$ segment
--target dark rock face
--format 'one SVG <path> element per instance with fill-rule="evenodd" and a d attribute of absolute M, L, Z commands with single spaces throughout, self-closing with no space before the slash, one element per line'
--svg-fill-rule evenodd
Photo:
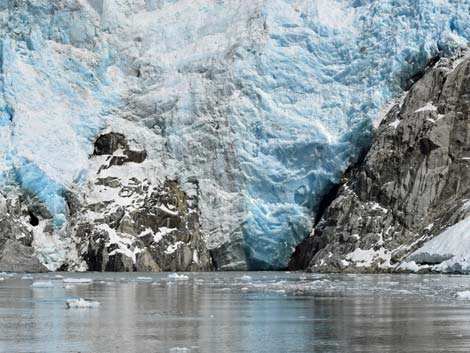
<path fill-rule="evenodd" d="M 28 213 L 34 214 L 24 207 L 22 200 L 6 200 L 0 194 L 0 272 L 46 272 L 48 268 L 42 265 L 34 253 L 32 245 L 33 238 L 32 233 L 24 224 L 24 219 L 31 217 Z"/>
<path fill-rule="evenodd" d="M 112 132 L 99 136 L 95 142 L 93 155 L 99 156 L 102 155 L 109 155 L 107 167 L 108 168 L 113 165 L 122 165 L 129 162 L 142 163 L 146 159 L 147 155 L 146 151 L 144 149 L 140 150 L 135 150 L 131 149 L 126 137 L 123 134 Z"/>
<path fill-rule="evenodd" d="M 401 105 L 394 106 L 379 127 L 371 148 L 362 163 L 346 173 L 337 195 L 325 212 L 309 238 L 299 245 L 290 262 L 290 269 L 305 269 L 322 272 L 338 271 L 351 272 L 374 272 L 399 270 L 399 266 L 408 255 L 434 235 L 468 216 L 470 209 L 461 206 L 470 196 L 470 59 L 466 58 L 455 69 L 445 58 L 428 70 L 421 79 L 414 84 Z"/>
<path fill-rule="evenodd" d="M 28 272 L 32 273 L 41 272 L 48 272 L 47 268 L 39 262 L 38 258 L 34 255 L 32 247 L 23 245 L 19 242 L 9 239 L 8 238 L 0 249 L 0 271 L 13 272 Z"/>

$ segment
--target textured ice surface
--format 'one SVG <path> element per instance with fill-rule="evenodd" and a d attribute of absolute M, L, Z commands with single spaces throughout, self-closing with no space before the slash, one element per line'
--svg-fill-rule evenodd
<path fill-rule="evenodd" d="M 417 271 L 423 268 L 427 268 L 431 267 L 433 271 L 440 272 L 453 272 L 470 273 L 470 218 L 465 218 L 430 240 L 409 256 L 409 260 L 415 263 L 412 270 Z"/>
<path fill-rule="evenodd" d="M 16 183 L 42 200 L 54 214 L 57 228 L 67 227 L 66 191 L 86 194 L 88 159 L 95 136 L 103 129 L 121 131 L 147 148 L 149 158 L 144 175 L 155 178 L 177 176 L 183 181 L 196 178 L 199 183 L 202 228 L 210 248 L 225 247 L 225 256 L 217 262 L 223 268 L 277 268 L 285 266 L 294 247 L 309 232 L 315 208 L 321 197 L 369 140 L 373 119 L 406 85 L 406 80 L 423 69 L 430 58 L 465 47 L 470 36 L 469 0 L 356 0 L 352 1 L 318 0 L 221 1 L 201 0 L 158 1 L 124 0 L 10 1 L 0 0 L 1 45 L 0 68 L 0 184 L 6 189 Z"/>

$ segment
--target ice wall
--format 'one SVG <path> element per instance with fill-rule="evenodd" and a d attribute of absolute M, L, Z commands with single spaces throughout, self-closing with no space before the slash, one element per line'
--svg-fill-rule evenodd
<path fill-rule="evenodd" d="M 5 186 L 14 178 L 23 188 L 43 201 L 55 217 L 55 225 L 60 228 L 66 221 L 66 203 L 64 197 L 65 190 L 72 190 L 84 180 L 88 166 L 88 156 L 92 151 L 92 143 L 96 135 L 104 127 L 104 121 L 119 100 L 115 87 L 110 87 L 107 73 L 100 72 L 100 65 L 107 50 L 88 50 L 85 46 L 95 44 L 94 30 L 87 33 L 87 24 L 92 22 L 87 13 L 77 11 L 81 8 L 62 8 L 53 2 L 26 1 L 22 6 L 10 0 L 6 11 L 2 12 L 2 38 L 0 46 L 1 81 L 0 114 L 0 153 L 4 159 L 0 162 L 0 175 L 4 176 L 0 182 Z"/>
<path fill-rule="evenodd" d="M 339 177 L 359 151 L 370 139 L 372 123 L 381 109 L 406 87 L 408 79 L 423 69 L 431 58 L 440 55 L 448 55 L 467 45 L 470 34 L 469 1 L 340 1 L 319 0 L 315 1 L 268 1 L 259 12 L 263 19 L 266 41 L 239 48 L 240 58 L 234 65 L 235 75 L 243 87 L 241 101 L 234 104 L 235 108 L 230 120 L 234 132 L 238 155 L 246 180 L 245 208 L 247 213 L 244 229 L 249 260 L 258 268 L 279 268 L 285 266 L 294 247 L 308 232 L 311 226 L 312 212 L 324 193 Z"/>
<path fill-rule="evenodd" d="M 310 231 L 316 206 L 323 195 L 370 139 L 373 121 L 381 109 L 402 91 L 410 77 L 422 70 L 430 59 L 438 55 L 449 55 L 466 46 L 470 35 L 470 0 L 258 0 L 254 1 L 186 0 L 71 0 L 57 1 L 35 0 L 18 1 L 0 0 L 0 185 L 4 190 L 15 183 L 40 198 L 54 214 L 58 228 L 66 225 L 67 206 L 63 195 L 66 190 L 85 196 L 89 156 L 95 136 L 104 128 L 122 132 L 148 149 L 149 170 L 145 174 L 163 179 L 167 176 L 199 181 L 202 227 L 209 247 L 215 249 L 219 268 L 283 268 L 293 249 Z"/>

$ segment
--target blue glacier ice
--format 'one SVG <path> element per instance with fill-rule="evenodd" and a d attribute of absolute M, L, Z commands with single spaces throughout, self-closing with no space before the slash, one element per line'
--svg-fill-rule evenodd
<path fill-rule="evenodd" d="M 12 176 L 26 191 L 42 200 L 55 217 L 55 225 L 59 228 L 66 223 L 67 209 L 64 192 L 73 188 L 82 181 L 88 167 L 88 156 L 92 151 L 92 144 L 97 134 L 104 126 L 105 120 L 113 106 L 120 100 L 104 79 L 99 79 L 95 69 L 90 67 L 103 60 L 97 52 L 95 58 L 77 48 L 67 46 L 71 39 L 67 31 L 60 32 L 60 41 L 55 42 L 48 40 L 54 28 L 53 21 L 61 21 L 61 13 L 55 18 L 51 15 L 53 5 L 49 2 L 42 2 L 43 6 L 34 7 L 34 2 L 29 4 L 28 12 L 19 14 L 13 11 L 7 19 L 8 28 L 3 27 L 2 39 L 0 43 L 1 84 L 0 113 L 0 152 L 4 158 L 0 165 L 1 185 L 10 184 Z M 79 38 L 73 38 L 78 44 L 86 38 L 80 35 L 84 21 L 77 21 L 77 29 L 71 28 L 70 32 Z M 60 28 L 67 28 L 74 25 L 70 18 L 64 18 Z"/>
<path fill-rule="evenodd" d="M 403 91 L 407 79 L 422 70 L 430 59 L 437 56 L 450 55 L 460 48 L 465 48 L 470 37 L 470 1 L 430 1 L 426 0 L 370 1 L 313 1 L 311 6 L 297 8 L 290 2 L 274 1 L 267 4 L 262 11 L 269 34 L 265 43 L 260 47 L 240 49 L 241 60 L 236 63 L 237 76 L 245 87 L 246 97 L 242 108 L 233 120 L 237 150 L 247 182 L 246 207 L 248 214 L 244 227 L 248 256 L 253 265 L 258 268 L 284 268 L 294 248 L 311 228 L 312 212 L 326 190 L 334 184 L 363 147 L 370 141 L 373 121 L 381 109 Z M 250 50 L 255 50 L 257 55 L 251 55 Z"/>
<path fill-rule="evenodd" d="M 103 129 L 110 128 L 124 132 L 145 146 L 149 153 L 149 174 L 199 180 L 201 223 L 209 248 L 216 248 L 237 243 L 243 254 L 230 255 L 221 268 L 284 268 L 296 245 L 310 232 L 316 208 L 323 196 L 371 139 L 374 121 L 381 110 L 401 94 L 412 76 L 422 71 L 431 58 L 450 56 L 467 47 L 470 36 L 470 0 L 243 0 L 162 0 L 158 1 L 70 0 L 64 1 L 28 0 L 21 2 L 0 0 L 0 188 L 18 185 L 44 202 L 53 214 L 59 228 L 67 223 L 66 190 L 85 195 L 93 140 Z"/>

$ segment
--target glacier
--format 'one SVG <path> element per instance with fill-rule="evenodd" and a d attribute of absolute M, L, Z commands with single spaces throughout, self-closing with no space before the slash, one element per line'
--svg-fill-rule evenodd
<path fill-rule="evenodd" d="M 309 233 L 320 200 L 370 141 L 374 123 L 383 108 L 406 90 L 412 77 L 421 73 L 429 61 L 439 56 L 449 56 L 466 49 L 470 38 L 470 0 L 258 0 L 254 1 L 192 0 L 0 0 L 0 190 L 7 193 L 19 187 L 40 199 L 54 216 L 57 237 L 67 238 L 68 207 L 65 194 L 71 192 L 86 200 L 93 143 L 99 132 L 110 130 L 123 133 L 145 147 L 150 162 L 142 173 L 155 180 L 174 177 L 184 181 L 197 180 L 200 194 L 201 224 L 208 247 L 213 249 L 218 269 L 276 269 L 285 267 L 296 245 Z"/>

